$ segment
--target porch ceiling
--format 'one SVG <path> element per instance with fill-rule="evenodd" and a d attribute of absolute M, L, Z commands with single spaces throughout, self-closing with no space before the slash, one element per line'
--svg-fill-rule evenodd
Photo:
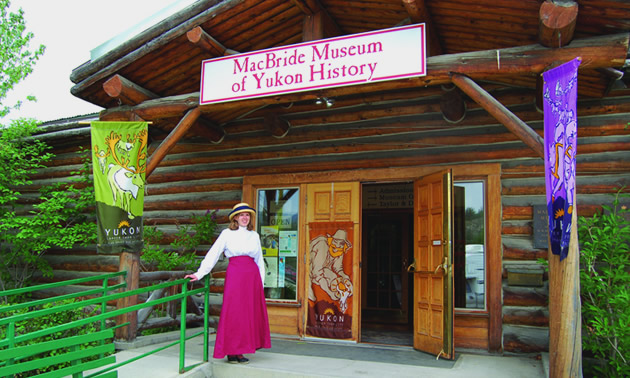
<path fill-rule="evenodd" d="M 137 106 L 147 100 L 184 95 L 183 109 L 189 109 L 196 106 L 194 94 L 200 90 L 201 60 L 223 55 L 231 51 L 246 52 L 297 43 L 307 40 L 358 33 L 420 22 L 427 23 L 428 53 L 433 56 L 493 50 L 538 44 L 540 32 L 539 27 L 542 0 L 453 0 L 437 1 L 415 0 L 226 0 L 201 0 L 130 40 L 96 60 L 87 62 L 73 71 L 71 79 L 75 84 L 71 91 L 75 96 L 105 108 L 125 110 L 125 106 Z M 624 0 L 579 0 L 573 40 L 630 32 L 630 3 Z M 612 70 L 581 69 L 580 74 L 580 96 L 599 97 L 606 95 L 614 79 L 610 77 L 623 72 L 622 64 Z M 223 125 L 270 104 L 264 100 L 247 102 L 247 108 L 219 107 L 210 112 L 202 108 L 203 117 L 215 124 Z M 134 101 L 110 94 L 104 89 L 104 83 L 116 77 L 139 89 L 136 93 L 145 95 Z M 496 77 L 491 81 L 511 86 L 536 88 L 536 76 L 530 72 Z M 147 120 L 157 121 L 165 131 L 172 129 L 186 112 L 180 112 L 179 116 L 142 116 Z M 362 91 L 372 92 L 400 90 L 394 87 L 355 88 L 336 95 L 360 97 Z M 217 43 L 205 50 L 190 40 L 201 31 Z M 321 17 L 321 29 L 308 28 L 314 17 Z M 296 103 L 296 98 L 288 96 L 275 100 L 276 103 Z M 297 100 L 312 102 L 312 98 L 321 94 L 312 94 Z M 630 84 L 626 75 L 619 83 Z M 567 0 L 556 0 L 555 3 L 571 3 Z"/>

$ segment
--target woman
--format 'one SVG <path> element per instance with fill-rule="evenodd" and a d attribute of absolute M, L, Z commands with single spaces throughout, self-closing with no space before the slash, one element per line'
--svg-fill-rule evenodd
<path fill-rule="evenodd" d="M 223 252 L 229 258 L 229 262 L 226 273 L 222 307 L 217 332 L 213 356 L 219 359 L 228 356 L 228 362 L 246 364 L 249 360 L 242 354 L 250 354 L 261 348 L 271 348 L 270 335 L 266 305 L 263 288 L 265 270 L 259 234 L 253 230 L 251 219 L 255 212 L 246 202 L 235 205 L 229 215 L 230 224 L 228 229 L 223 230 L 208 252 L 196 273 L 184 276 L 194 282 L 209 274 Z"/>

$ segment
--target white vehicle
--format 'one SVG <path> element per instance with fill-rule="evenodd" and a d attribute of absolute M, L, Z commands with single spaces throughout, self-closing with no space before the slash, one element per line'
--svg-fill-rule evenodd
<path fill-rule="evenodd" d="M 484 298 L 485 290 L 484 286 L 485 278 L 485 261 L 484 246 L 481 244 L 470 244 L 466 246 L 466 273 L 466 300 L 467 308 L 484 308 Z"/>

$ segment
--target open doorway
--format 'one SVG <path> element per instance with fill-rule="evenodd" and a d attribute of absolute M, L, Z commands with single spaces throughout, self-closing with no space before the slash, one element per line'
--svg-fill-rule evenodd
<path fill-rule="evenodd" d="M 406 270 L 413 261 L 414 245 L 413 182 L 399 182 L 394 183 L 363 183 L 362 188 L 362 206 L 361 233 L 362 237 L 361 264 L 361 342 L 413 346 L 413 301 L 414 295 L 413 274 Z M 485 290 L 485 193 L 484 182 L 480 180 L 454 182 L 453 199 L 453 241 L 454 305 L 460 312 L 473 311 L 486 311 Z"/>
<path fill-rule="evenodd" d="M 364 184 L 362 188 L 362 265 L 361 285 L 362 289 L 361 324 L 361 342 L 394 345 L 413 346 L 413 288 L 412 273 L 408 273 L 407 269 L 413 260 L 413 183 L 392 183 Z"/>

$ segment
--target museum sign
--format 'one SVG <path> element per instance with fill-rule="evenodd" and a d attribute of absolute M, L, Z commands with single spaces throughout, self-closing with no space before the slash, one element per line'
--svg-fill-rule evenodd
<path fill-rule="evenodd" d="M 205 60 L 202 62 L 200 100 L 200 104 L 209 104 L 296 92 L 316 90 L 324 88 L 363 84 L 388 80 L 395 80 L 426 75 L 425 32 L 425 24 L 416 24 L 406 26 L 314 41 Z"/>

